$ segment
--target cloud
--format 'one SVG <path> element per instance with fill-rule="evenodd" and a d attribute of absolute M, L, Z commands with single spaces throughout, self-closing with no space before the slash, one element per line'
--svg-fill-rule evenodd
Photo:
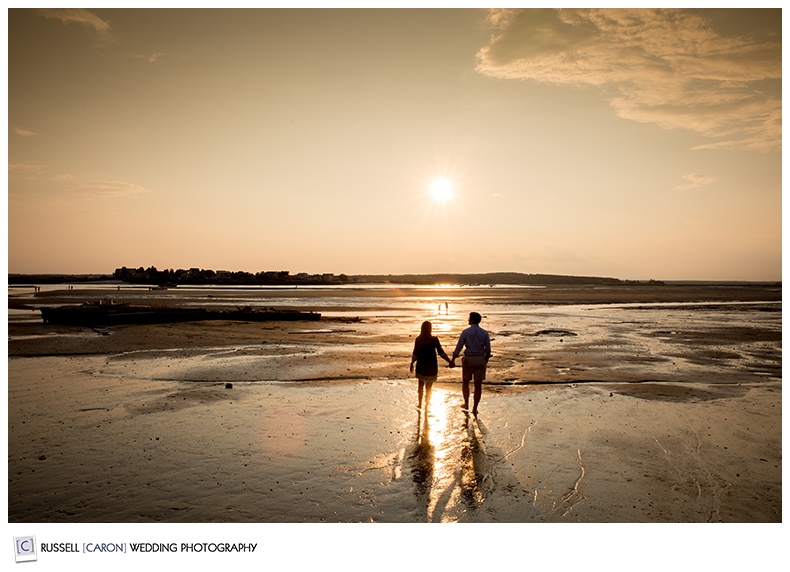
<path fill-rule="evenodd" d="M 695 173 L 690 173 L 681 177 L 688 182 L 687 183 L 675 186 L 673 190 L 684 191 L 693 190 L 712 183 L 716 181 L 716 178 L 702 176 Z"/>
<path fill-rule="evenodd" d="M 598 87 L 620 116 L 635 121 L 657 124 L 667 128 L 685 128 L 718 140 L 696 148 L 740 148 L 768 150 L 781 147 L 781 39 L 765 34 L 758 36 L 725 36 L 715 30 L 710 20 L 698 14 L 682 10 L 624 9 L 506 10 L 489 11 L 489 23 L 494 31 L 489 44 L 478 51 L 477 71 L 495 78 L 529 80 L 559 85 Z"/>
<path fill-rule="evenodd" d="M 91 195 L 96 195 L 107 198 L 120 197 L 134 197 L 149 192 L 144 188 L 135 184 L 118 181 L 93 181 L 80 184 L 78 189 L 83 193 Z"/>
<path fill-rule="evenodd" d="M 164 55 L 160 52 L 149 54 L 134 54 L 130 56 L 135 59 L 140 59 L 148 62 L 153 63 Z"/>
<path fill-rule="evenodd" d="M 8 168 L 10 173 L 19 173 L 28 176 L 36 176 L 41 174 L 45 171 L 46 167 L 42 165 L 33 164 L 15 163 L 9 163 Z"/>
<path fill-rule="evenodd" d="M 90 30 L 94 37 L 97 47 L 105 49 L 119 42 L 112 33 L 110 23 L 102 19 L 88 10 L 84 9 L 39 9 L 39 11 L 44 17 L 59 20 L 64 24 L 70 24 L 74 23 L 82 26 Z M 154 63 L 164 55 L 160 52 L 155 52 L 150 54 L 138 53 L 124 53 L 119 55 Z"/>
<path fill-rule="evenodd" d="M 12 127 L 12 132 L 19 136 L 28 137 L 36 135 L 36 133 L 16 127 Z"/>
<path fill-rule="evenodd" d="M 94 35 L 96 41 L 102 46 L 114 44 L 116 40 L 112 34 L 110 25 L 107 21 L 103 20 L 91 12 L 85 9 L 65 8 L 67 9 L 40 9 L 39 12 L 46 18 L 58 19 L 64 24 L 68 24 L 75 23 L 91 30 Z"/>

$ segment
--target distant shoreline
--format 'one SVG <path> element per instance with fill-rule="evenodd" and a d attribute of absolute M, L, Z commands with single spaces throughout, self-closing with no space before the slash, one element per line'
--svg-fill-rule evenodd
<path fill-rule="evenodd" d="M 627 280 L 605 277 L 513 273 L 493 273 L 467 274 L 436 273 L 432 274 L 346 275 L 325 275 L 321 278 L 292 276 L 271 279 L 245 273 L 234 273 L 226 277 L 198 278 L 167 276 L 142 276 L 138 279 L 122 279 L 112 274 L 8 274 L 8 284 L 18 286 L 44 284 L 74 283 L 143 284 L 164 284 L 174 287 L 179 285 L 200 286 L 245 285 L 255 286 L 278 285 L 392 284 L 428 285 L 439 284 L 470 285 L 490 285 L 494 284 L 511 285 L 648 285 L 653 286 L 670 285 L 781 285 L 781 281 L 764 280 L 756 281 L 721 280 Z"/>

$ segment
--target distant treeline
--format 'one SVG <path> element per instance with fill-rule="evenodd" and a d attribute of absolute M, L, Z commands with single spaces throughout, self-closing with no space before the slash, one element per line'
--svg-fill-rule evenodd
<path fill-rule="evenodd" d="M 261 271 L 254 273 L 243 271 L 230 271 L 195 268 L 185 269 L 173 269 L 157 270 L 154 266 L 147 268 L 119 268 L 114 271 L 112 278 L 123 282 L 168 285 L 188 284 L 267 285 L 344 283 L 350 281 L 346 275 L 300 273 L 292 276 L 289 271 Z"/>
<path fill-rule="evenodd" d="M 135 284 L 178 285 L 220 284 L 235 285 L 299 285 L 361 283 L 384 283 L 425 285 L 434 284 L 483 285 L 496 284 L 519 285 L 607 285 L 630 284 L 662 284 L 657 281 L 624 281 L 616 278 L 503 272 L 472 274 L 455 274 L 451 273 L 383 275 L 309 274 L 305 273 L 292 274 L 288 271 L 263 271 L 255 273 L 194 268 L 188 269 L 170 269 L 160 270 L 152 266 L 134 268 L 120 267 L 111 274 L 82 274 L 78 275 L 60 274 L 9 274 L 9 284 L 38 284 L 118 281 Z"/>

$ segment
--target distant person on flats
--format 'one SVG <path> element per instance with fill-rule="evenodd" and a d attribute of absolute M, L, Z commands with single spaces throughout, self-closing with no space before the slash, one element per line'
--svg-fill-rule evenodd
<path fill-rule="evenodd" d="M 471 312 L 468 321 L 469 327 L 462 331 L 450 362 L 450 367 L 455 367 L 455 360 L 465 346 L 464 356 L 462 362 L 462 390 L 465 411 L 469 409 L 470 381 L 474 378 L 474 397 L 472 413 L 477 416 L 482 390 L 482 382 L 486 377 L 487 363 L 491 356 L 490 338 L 488 332 L 479 326 L 482 318 L 478 312 Z"/>
<path fill-rule="evenodd" d="M 423 393 L 425 393 L 425 407 L 427 413 L 432 387 L 438 376 L 438 365 L 437 354 L 449 363 L 450 359 L 442 347 L 438 337 L 432 335 L 432 325 L 430 321 L 423 321 L 420 334 L 415 340 L 410 366 L 410 372 L 415 372 L 415 361 L 416 363 L 416 376 L 418 380 L 418 408 L 421 408 L 423 400 Z"/>

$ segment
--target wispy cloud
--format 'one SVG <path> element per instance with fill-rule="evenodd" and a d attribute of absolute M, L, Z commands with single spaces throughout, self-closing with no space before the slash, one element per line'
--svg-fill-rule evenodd
<path fill-rule="evenodd" d="M 111 30 L 109 22 L 103 20 L 88 10 L 75 8 L 68 8 L 62 9 L 50 8 L 48 9 L 40 9 L 39 12 L 46 18 L 58 19 L 64 24 L 70 24 L 74 23 L 88 28 L 94 35 L 95 41 L 101 46 L 107 46 L 116 42 Z"/>
<path fill-rule="evenodd" d="M 150 63 L 154 63 L 164 55 L 160 52 L 156 52 L 151 54 L 132 54 L 131 57 L 135 59 L 140 59 Z"/>
<path fill-rule="evenodd" d="M 119 181 L 93 181 L 80 184 L 78 189 L 83 193 L 107 198 L 120 197 L 135 197 L 148 192 L 144 187 L 130 183 Z"/>
<path fill-rule="evenodd" d="M 681 10 L 627 9 L 512 10 L 490 11 L 489 22 L 494 31 L 489 44 L 478 52 L 478 72 L 493 77 L 580 86 L 598 86 L 621 117 L 637 121 L 654 123 L 669 128 L 685 128 L 718 140 L 696 148 L 730 147 L 763 150 L 778 148 L 781 144 L 781 39 L 769 37 L 735 37 L 722 35 L 713 28 L 711 22 L 700 15 Z"/>
<path fill-rule="evenodd" d="M 43 165 L 33 164 L 15 163 L 11 163 L 8 165 L 9 173 L 11 174 L 18 173 L 28 177 L 32 176 L 36 176 L 41 174 L 45 171 L 46 167 Z"/>
<path fill-rule="evenodd" d="M 48 18 L 60 20 L 64 24 L 76 24 L 85 27 L 93 35 L 96 46 L 104 50 L 118 43 L 118 39 L 113 35 L 110 23 L 86 9 L 39 9 L 39 13 Z M 154 52 L 149 54 L 141 53 L 116 53 L 116 55 L 129 58 L 142 60 L 151 63 L 158 61 L 164 54 L 160 52 Z"/>
<path fill-rule="evenodd" d="M 49 177 L 50 180 L 64 185 L 60 187 L 63 192 L 76 196 L 96 198 L 104 198 L 137 197 L 150 191 L 142 186 L 122 181 L 95 181 L 79 182 L 73 174 L 63 173 Z M 47 167 L 39 164 L 9 163 L 8 167 L 9 173 L 9 179 L 16 178 L 24 180 L 37 180 L 46 172 Z"/>
<path fill-rule="evenodd" d="M 28 137 L 36 135 L 36 133 L 16 127 L 12 127 L 12 132 L 17 135 L 25 137 Z"/>
<path fill-rule="evenodd" d="M 675 185 L 674 190 L 681 191 L 687 191 L 699 188 L 715 182 L 717 178 L 711 177 L 706 177 L 692 172 L 681 177 L 687 182 L 676 186 Z"/>

